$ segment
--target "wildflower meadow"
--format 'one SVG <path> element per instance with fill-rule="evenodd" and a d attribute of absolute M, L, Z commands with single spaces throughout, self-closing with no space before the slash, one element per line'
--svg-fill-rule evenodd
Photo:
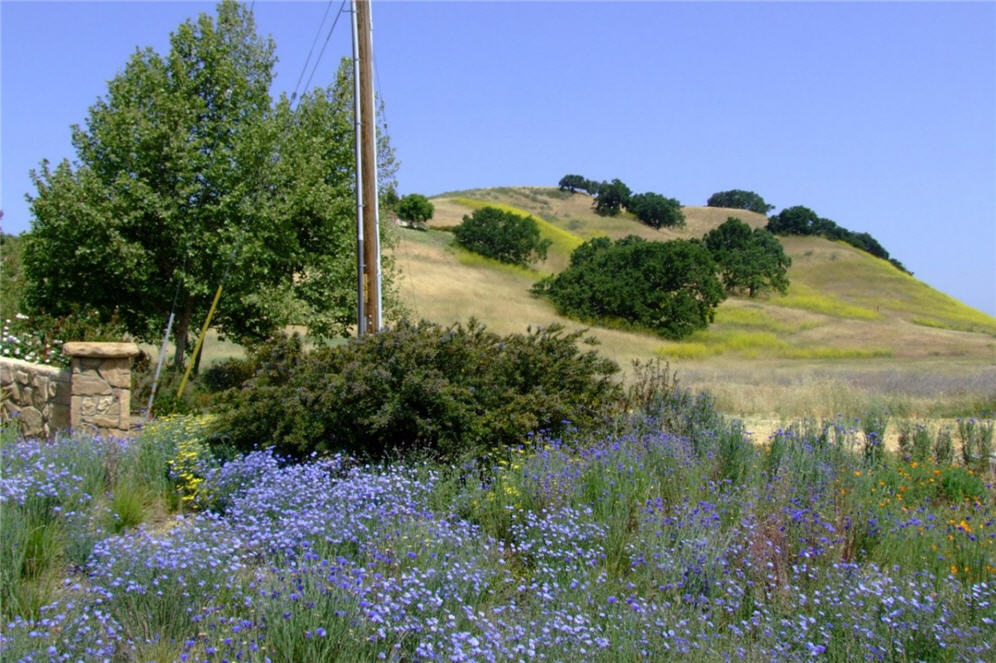
<path fill-rule="evenodd" d="M 832 421 L 801 421 L 776 433 L 766 445 L 753 445 L 738 422 L 724 420 L 716 429 L 666 433 L 651 416 L 634 417 L 601 434 L 533 435 L 527 443 L 485 460 L 455 464 L 410 461 L 369 465 L 337 453 L 291 463 L 267 450 L 236 454 L 210 435 L 210 415 L 155 420 L 130 441 L 68 435 L 49 443 L 19 439 L 6 428 L 2 448 L 2 628 L 0 656 L 4 661 L 359 661 L 941 660 L 993 660 L 996 641 L 996 540 L 992 479 L 982 464 L 936 462 L 932 430 L 896 454 L 878 450 L 875 431 Z M 963 425 L 975 445 L 991 447 L 991 420 Z"/>

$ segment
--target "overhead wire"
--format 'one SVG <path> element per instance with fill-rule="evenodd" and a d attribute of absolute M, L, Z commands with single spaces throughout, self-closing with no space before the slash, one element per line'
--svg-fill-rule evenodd
<path fill-rule="evenodd" d="M 296 99 L 300 86 L 302 80 L 310 62 L 315 48 L 325 23 L 334 0 L 329 0 L 326 6 L 325 12 L 318 27 L 304 64 L 298 78 L 293 92 L 291 96 L 291 102 Z"/>
<path fill-rule="evenodd" d="M 324 54 L 326 48 L 343 13 L 346 2 L 346 0 L 342 0 L 339 10 L 331 26 L 310 74 L 305 84 L 303 89 L 307 90 Z"/>

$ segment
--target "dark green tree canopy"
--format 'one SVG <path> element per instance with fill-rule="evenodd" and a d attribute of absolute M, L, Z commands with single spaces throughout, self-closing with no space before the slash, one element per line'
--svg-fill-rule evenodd
<path fill-rule="evenodd" d="M 725 297 L 723 288 L 716 276 L 717 268 L 707 249 L 701 243 L 685 240 L 651 243 L 634 235 L 613 242 L 605 238 L 596 238 L 582 244 L 572 255 L 571 265 L 561 273 L 538 282 L 532 289 L 535 294 L 550 297 L 562 314 L 584 320 L 605 321 L 623 321 L 650 329 L 670 338 L 682 338 L 708 325 L 714 318 L 715 309 Z"/>
<path fill-rule="evenodd" d="M 30 284 L 28 303 L 35 311 L 59 315 L 79 307 L 118 319 L 139 339 L 152 341 L 161 334 L 170 310 L 176 312 L 177 365 L 181 363 L 193 319 L 203 320 L 217 287 L 224 281 L 224 292 L 213 324 L 224 334 L 246 344 L 260 340 L 287 323 L 306 324 L 316 337 L 346 334 L 355 309 L 352 183 L 353 176 L 351 83 L 342 66 L 334 85 L 304 96 L 294 109 L 285 98 L 275 105 L 269 94 L 274 59 L 272 40 L 257 35 L 251 11 L 237 2 L 226 0 L 218 4 L 216 17 L 205 14 L 181 24 L 171 36 L 169 52 L 162 56 L 150 49 L 137 51 L 90 110 L 84 124 L 72 128 L 77 160 L 51 168 L 45 161 L 33 176 L 38 193 L 31 199 L 32 229 L 25 242 L 25 273 Z M 379 150 L 388 185 L 396 168 L 387 143 Z"/>
<path fill-rule="evenodd" d="M 603 182 L 599 185 L 593 206 L 597 214 L 605 216 L 614 216 L 618 215 L 622 208 L 627 207 L 631 195 L 631 191 L 628 186 L 618 179 L 614 179 L 610 182 Z"/>
<path fill-rule="evenodd" d="M 762 290 L 773 289 L 785 294 L 789 284 L 787 270 L 791 263 L 781 244 L 774 235 L 763 229 L 754 229 L 739 219 L 730 216 L 727 221 L 705 235 L 704 242 L 720 269 L 720 276 L 728 293 L 746 292 L 751 298 Z"/>
<path fill-rule="evenodd" d="M 793 235 L 803 235 L 822 234 L 836 226 L 834 222 L 820 217 L 812 210 L 803 206 L 795 206 L 784 209 L 770 218 L 766 228 L 774 234 Z"/>
<path fill-rule="evenodd" d="M 761 196 L 755 192 L 736 189 L 714 193 L 707 201 L 707 206 L 712 207 L 737 208 L 751 211 L 766 215 L 775 206 L 767 204 Z"/>
<path fill-rule="evenodd" d="M 434 207 L 430 201 L 424 196 L 420 194 L 408 194 L 400 199 L 397 206 L 397 215 L 401 220 L 418 229 L 425 229 L 427 221 L 432 218 L 434 211 Z"/>
<path fill-rule="evenodd" d="M 587 181 L 583 176 L 575 174 L 568 174 L 561 178 L 558 184 L 560 191 L 569 191 L 573 193 L 577 190 L 585 190 L 587 186 Z"/>
<path fill-rule="evenodd" d="M 766 227 L 771 233 L 785 235 L 818 235 L 833 240 L 845 242 L 874 256 L 888 261 L 903 272 L 910 273 L 900 261 L 890 257 L 889 253 L 876 239 L 866 232 L 855 232 L 840 226 L 832 220 L 820 217 L 811 209 L 801 206 L 794 206 L 783 210 L 778 214 L 771 217 Z"/>
<path fill-rule="evenodd" d="M 453 230 L 457 243 L 469 250 L 509 264 L 526 265 L 535 260 L 545 260 L 551 240 L 541 238 L 538 225 L 532 217 L 525 217 L 491 207 L 485 207 L 474 211 L 472 215 L 464 216 L 461 224 Z"/>
<path fill-rule="evenodd" d="M 657 193 L 649 192 L 631 196 L 626 208 L 645 224 L 657 229 L 664 227 L 679 227 L 684 225 L 685 219 L 680 203 L 677 199 L 669 198 Z"/>

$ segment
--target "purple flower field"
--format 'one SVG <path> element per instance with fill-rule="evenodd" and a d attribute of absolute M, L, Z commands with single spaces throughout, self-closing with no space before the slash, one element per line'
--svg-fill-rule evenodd
<path fill-rule="evenodd" d="M 6 439 L 2 450 L 3 618 L 0 657 L 5 661 L 362 661 L 927 660 L 979 661 L 996 659 L 996 531 L 992 485 L 970 468 L 862 454 L 857 432 L 808 424 L 780 432 L 767 447 L 752 447 L 736 427 L 698 442 L 656 432 L 607 434 L 600 439 L 550 440 L 539 437 L 489 466 L 443 467 L 427 463 L 366 466 L 339 455 L 291 465 L 263 450 L 222 462 L 192 442 L 197 428 L 183 419 L 145 431 L 132 441 L 65 437 L 52 443 Z M 132 493 L 145 515 L 132 525 L 126 518 Z"/>

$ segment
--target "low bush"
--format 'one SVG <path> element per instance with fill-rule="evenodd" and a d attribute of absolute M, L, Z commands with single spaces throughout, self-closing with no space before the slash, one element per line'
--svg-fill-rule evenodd
<path fill-rule="evenodd" d="M 473 320 L 467 325 L 442 326 L 424 321 L 417 323 L 405 321 L 380 333 L 368 335 L 342 346 L 303 353 L 299 338 L 287 338 L 268 345 L 254 359 L 254 375 L 240 388 L 227 392 L 220 422 L 231 443 L 242 450 L 272 446 L 281 454 L 304 458 L 312 452 L 339 451 L 376 460 L 416 453 L 452 460 L 467 454 L 480 455 L 522 442 L 529 432 L 543 430 L 554 433 L 570 427 L 589 428 L 604 422 L 621 396 L 621 387 L 609 377 L 619 370 L 615 363 L 577 345 L 585 339 L 582 332 L 566 332 L 558 325 L 501 338 Z"/>

